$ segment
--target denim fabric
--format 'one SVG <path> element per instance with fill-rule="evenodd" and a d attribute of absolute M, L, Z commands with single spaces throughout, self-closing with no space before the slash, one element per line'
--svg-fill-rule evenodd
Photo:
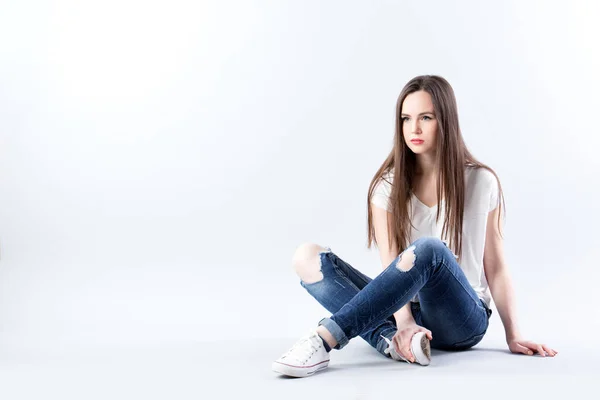
<path fill-rule="evenodd" d="M 354 268 L 329 250 L 320 254 L 323 279 L 314 283 L 307 283 L 300 281 L 301 285 L 324 307 L 331 313 L 335 313 L 347 303 L 372 280 L 367 276 Z M 392 314 L 388 318 L 384 319 L 375 327 L 360 334 L 363 339 L 378 350 L 382 355 L 387 346 L 386 342 L 380 338 L 380 334 L 391 339 L 397 330 L 394 318 Z M 345 335 L 338 334 L 341 330 L 335 323 L 326 318 L 318 322 L 327 328 L 338 340 L 337 350 L 346 344 Z M 336 337 L 334 331 L 338 333 Z"/>
<path fill-rule="evenodd" d="M 360 336 L 382 354 L 387 345 L 380 335 L 390 338 L 398 331 L 392 314 L 418 294 L 419 303 L 411 303 L 412 313 L 416 323 L 432 331 L 433 339 L 430 345 L 434 348 L 448 350 L 462 350 L 470 348 L 480 342 L 487 330 L 491 311 L 473 290 L 451 251 L 442 240 L 432 237 L 422 237 L 407 247 L 415 253 L 414 265 L 405 272 L 396 266 L 404 252 L 397 257 L 385 270 L 374 279 L 369 278 L 345 262 L 328 249 L 320 254 L 322 280 L 312 283 L 299 282 L 322 306 L 332 313 L 331 317 L 322 319 L 319 323 L 329 330 L 338 342 L 336 349 L 342 349 L 353 337 Z"/>

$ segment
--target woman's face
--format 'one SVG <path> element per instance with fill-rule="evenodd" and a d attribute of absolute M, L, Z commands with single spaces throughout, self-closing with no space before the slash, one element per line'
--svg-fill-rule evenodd
<path fill-rule="evenodd" d="M 415 154 L 424 154 L 426 153 L 435 154 L 437 141 L 438 125 L 431 97 L 426 91 L 421 90 L 410 94 L 405 98 L 402 104 L 401 115 L 401 120 L 403 136 L 406 144 Z"/>

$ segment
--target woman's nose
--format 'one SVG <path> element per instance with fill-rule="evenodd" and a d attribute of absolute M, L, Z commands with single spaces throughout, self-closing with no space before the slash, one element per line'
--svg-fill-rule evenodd
<path fill-rule="evenodd" d="M 418 122 L 414 121 L 411 127 L 411 132 L 414 133 L 420 133 L 420 128 Z"/>

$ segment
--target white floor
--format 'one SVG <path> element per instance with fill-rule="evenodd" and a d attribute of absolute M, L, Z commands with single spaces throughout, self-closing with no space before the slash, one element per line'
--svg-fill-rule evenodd
<path fill-rule="evenodd" d="M 176 348 L 117 349 L 113 348 L 90 350 L 18 351 L 2 349 L 0 353 L 0 396 L 1 400 L 24 399 L 169 399 L 282 398 L 374 399 L 386 397 L 403 398 L 410 395 L 456 399 L 493 398 L 505 399 L 509 396 L 571 396 L 574 390 L 595 390 L 600 371 L 596 361 L 600 355 L 598 350 L 585 348 L 585 341 L 569 347 L 568 343 L 556 344 L 561 352 L 555 359 L 510 355 L 500 343 L 482 342 L 477 348 L 461 353 L 433 352 L 433 363 L 427 368 L 384 359 L 360 339 L 352 341 L 343 351 L 334 351 L 329 368 L 309 378 L 299 379 L 281 377 L 270 371 L 270 362 L 293 343 L 293 339 L 196 343 Z"/>

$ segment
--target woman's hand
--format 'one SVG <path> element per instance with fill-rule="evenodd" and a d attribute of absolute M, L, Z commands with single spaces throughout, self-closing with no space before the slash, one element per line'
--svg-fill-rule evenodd
<path fill-rule="evenodd" d="M 396 351 L 409 361 L 411 362 L 415 362 L 414 356 L 410 350 L 410 346 L 413 335 L 419 332 L 425 332 L 427 337 L 432 341 L 432 335 L 431 331 L 414 323 L 410 323 L 399 327 L 397 332 L 392 339 L 392 342 Z"/>
<path fill-rule="evenodd" d="M 534 342 L 525 340 L 517 339 L 513 339 L 508 342 L 509 349 L 512 353 L 521 354 L 532 355 L 536 353 L 544 357 L 547 355 L 554 357 L 558 352 L 543 344 L 538 344 Z"/>

